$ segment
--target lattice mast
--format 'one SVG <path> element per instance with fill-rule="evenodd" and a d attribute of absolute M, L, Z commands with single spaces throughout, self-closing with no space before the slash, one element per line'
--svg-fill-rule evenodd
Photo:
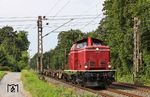
<path fill-rule="evenodd" d="M 39 74 L 43 73 L 43 43 L 42 34 L 43 30 L 42 25 L 42 16 L 38 16 L 37 24 L 38 30 L 37 28 L 38 32 L 38 44 L 37 51 L 38 49 L 37 58 L 37 66 L 38 72 Z"/>
<path fill-rule="evenodd" d="M 135 79 L 138 78 L 138 74 L 140 70 L 139 70 L 141 66 L 142 62 L 141 58 L 142 60 L 141 56 L 140 47 L 141 41 L 140 43 L 141 39 L 140 30 L 139 31 L 140 25 L 140 21 L 137 16 L 136 18 L 135 16 L 134 21 L 134 51 L 133 62 L 133 66 L 134 70 L 133 68 L 134 76 Z M 134 81 L 135 83 L 135 80 Z"/>

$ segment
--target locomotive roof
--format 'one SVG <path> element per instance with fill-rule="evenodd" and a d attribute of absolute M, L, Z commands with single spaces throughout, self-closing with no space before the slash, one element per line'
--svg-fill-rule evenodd
<path fill-rule="evenodd" d="M 88 38 L 91 38 L 89 37 L 85 38 L 84 38 L 75 42 L 75 43 L 79 43 L 85 41 L 87 41 Z M 90 39 L 95 40 L 103 43 L 103 41 L 99 39 L 93 38 Z"/>

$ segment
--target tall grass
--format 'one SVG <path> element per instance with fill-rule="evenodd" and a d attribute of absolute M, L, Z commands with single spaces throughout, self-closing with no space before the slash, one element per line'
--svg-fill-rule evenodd
<path fill-rule="evenodd" d="M 0 81 L 2 79 L 5 74 L 5 72 L 4 71 L 0 71 Z"/>
<path fill-rule="evenodd" d="M 95 97 L 92 95 L 87 94 L 89 95 L 82 94 L 84 95 L 82 95 L 76 94 L 74 90 L 70 88 L 66 88 L 62 86 L 59 86 L 49 83 L 43 81 L 38 79 L 38 76 L 32 71 L 23 70 L 22 73 L 22 78 L 21 76 L 23 83 L 23 84 L 26 90 L 30 92 L 32 96 L 33 97 Z"/>
<path fill-rule="evenodd" d="M 116 82 L 122 82 L 129 83 L 133 83 L 133 76 L 131 75 L 121 75 L 123 76 L 118 75 L 116 80 L 118 81 Z"/>
<path fill-rule="evenodd" d="M 129 75 L 121 75 L 123 76 L 118 75 L 116 81 L 119 82 L 131 83 L 132 85 L 134 82 L 133 75 L 131 74 L 127 74 Z M 147 77 L 143 75 L 143 77 L 142 75 L 140 79 L 139 77 L 139 81 L 142 85 L 149 86 L 150 86 L 150 78 L 147 78 Z"/>

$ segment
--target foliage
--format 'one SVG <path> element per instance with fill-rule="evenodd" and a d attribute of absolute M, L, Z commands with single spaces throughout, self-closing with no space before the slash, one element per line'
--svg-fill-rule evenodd
<path fill-rule="evenodd" d="M 116 81 L 119 82 L 129 83 L 133 84 L 134 83 L 133 80 L 133 75 L 131 74 L 126 74 L 128 75 L 124 75 L 120 76 L 122 75 L 117 75 L 117 76 L 116 79 L 117 77 Z M 143 85 L 150 86 L 150 81 L 149 77 L 145 76 L 142 75 L 139 79 L 140 84 Z"/>
<path fill-rule="evenodd" d="M 150 15 L 150 1 L 148 0 L 105 0 L 103 9 L 105 16 L 100 23 L 100 24 L 97 30 L 96 29 L 96 33 L 103 33 L 102 36 L 102 37 L 111 48 L 111 64 L 113 68 L 117 69 L 117 73 L 118 75 L 119 81 L 124 81 L 121 79 L 127 79 L 126 82 L 130 81 L 131 82 L 132 82 L 131 79 L 133 76 L 133 21 L 134 17 L 138 17 L 140 20 L 141 45 L 142 59 L 142 66 L 140 69 L 140 75 L 141 77 L 146 76 L 144 77 L 149 78 L 150 74 L 150 52 L 149 48 L 150 48 L 149 42 L 150 36 L 150 19 L 149 21 Z"/>
<path fill-rule="evenodd" d="M 6 26 L 6 27 L 1 28 L 0 31 L 0 67 L 1 69 L 5 69 L 15 71 L 19 71 L 25 67 L 28 63 L 28 55 L 27 51 L 29 46 L 29 42 L 27 38 L 28 33 L 24 31 L 20 31 L 18 32 L 13 30 L 13 28 L 11 27 Z"/>
<path fill-rule="evenodd" d="M 128 83 L 126 82 L 131 83 L 133 83 L 133 75 L 129 74 L 128 75 L 124 75 L 120 76 L 122 75 L 117 75 L 117 77 L 116 81 L 121 82 Z"/>
<path fill-rule="evenodd" d="M 4 71 L 0 71 L 0 81 L 6 73 Z"/>
<path fill-rule="evenodd" d="M 78 96 L 83 97 L 95 97 L 92 95 L 86 95 L 84 94 L 80 95 L 77 93 L 76 95 L 74 90 L 73 92 L 73 89 L 64 87 L 62 86 L 54 85 L 56 84 L 47 83 L 41 80 L 39 80 L 37 75 L 32 71 L 23 70 L 22 73 L 21 79 L 22 79 L 24 87 L 25 87 L 25 89 L 29 91 L 32 95 L 32 97 L 60 97 L 58 96 L 63 97 L 80 97 Z"/>

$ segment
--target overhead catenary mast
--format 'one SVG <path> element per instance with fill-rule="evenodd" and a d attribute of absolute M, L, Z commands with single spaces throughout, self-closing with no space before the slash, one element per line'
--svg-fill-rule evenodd
<path fill-rule="evenodd" d="M 54 32 L 58 29 L 62 27 L 73 20 L 75 19 L 71 19 L 58 27 L 46 34 L 44 36 L 42 35 L 43 31 L 42 21 L 44 20 L 48 20 L 47 19 L 45 16 L 41 17 L 43 16 L 38 16 L 37 24 L 38 30 L 37 28 L 38 32 L 38 44 L 37 51 L 38 49 L 37 56 L 37 70 L 39 74 L 42 74 L 44 72 L 43 57 L 43 38 L 49 35 L 49 34 Z M 43 76 L 42 77 L 43 79 Z"/>
<path fill-rule="evenodd" d="M 140 21 L 138 17 L 134 17 L 134 52 L 133 61 L 133 65 L 134 79 L 134 83 L 137 84 L 138 84 L 137 81 L 138 81 L 139 73 L 140 70 L 139 70 L 142 63 L 141 64 L 142 60 L 141 61 L 142 57 L 141 59 L 140 45 L 140 37 L 141 37 L 139 29 L 140 25 Z"/>
<path fill-rule="evenodd" d="M 37 28 L 38 32 L 38 45 L 37 49 L 38 47 L 37 60 L 37 66 L 38 72 L 39 74 L 43 73 L 43 41 L 42 34 L 43 30 L 42 25 L 42 16 L 38 16 L 37 24 L 38 30 Z"/>

